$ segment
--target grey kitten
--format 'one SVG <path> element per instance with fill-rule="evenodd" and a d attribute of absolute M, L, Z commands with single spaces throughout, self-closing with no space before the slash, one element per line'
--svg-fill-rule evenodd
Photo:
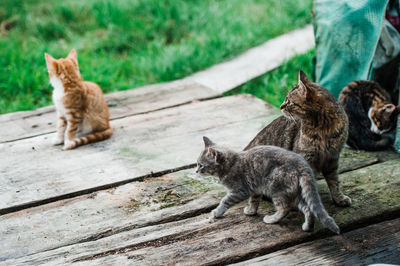
<path fill-rule="evenodd" d="M 313 171 L 305 159 L 296 153 L 274 146 L 258 146 L 246 151 L 238 153 L 215 144 L 207 137 L 203 137 L 205 148 L 201 153 L 198 159 L 198 167 L 196 172 L 201 174 L 217 176 L 223 185 L 228 189 L 228 193 L 211 213 L 210 221 L 223 215 L 233 205 L 249 198 L 249 204 L 244 210 L 245 215 L 255 215 L 262 197 L 265 196 L 271 199 L 277 211 L 272 215 L 266 215 L 263 220 L 267 224 L 277 223 L 287 215 L 290 210 L 296 206 L 304 214 L 305 220 L 302 226 L 303 231 L 312 231 L 314 227 L 314 214 L 327 228 L 340 235 L 340 230 L 334 220 L 326 211 L 319 196 Z"/>

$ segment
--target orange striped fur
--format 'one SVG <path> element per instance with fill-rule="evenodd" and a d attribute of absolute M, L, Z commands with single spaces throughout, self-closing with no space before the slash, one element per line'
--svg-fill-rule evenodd
<path fill-rule="evenodd" d="M 73 49 L 66 58 L 55 59 L 50 55 L 45 52 L 45 57 L 50 80 L 53 87 L 53 103 L 55 104 L 58 118 L 57 129 L 57 133 L 53 145 L 64 144 L 63 149 L 69 150 L 79 146 L 109 138 L 113 132 L 109 122 L 109 111 L 101 89 L 97 84 L 83 80 L 79 71 L 76 51 Z"/>

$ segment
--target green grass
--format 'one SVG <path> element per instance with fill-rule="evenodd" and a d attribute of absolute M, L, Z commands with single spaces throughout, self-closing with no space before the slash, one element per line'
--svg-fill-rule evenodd
<path fill-rule="evenodd" d="M 298 73 L 301 68 L 308 76 L 310 78 L 312 78 L 312 60 L 315 53 L 314 49 L 308 52 L 294 57 L 289 60 L 276 69 L 269 72 L 264 75 L 252 80 L 233 90 L 225 94 L 226 96 L 244 93 L 251 94 L 266 101 L 274 106 L 279 107 L 282 103 L 288 91 L 296 85 L 298 81 Z"/>
<path fill-rule="evenodd" d="M 51 104 L 51 88 L 49 84 L 43 53 L 48 52 L 56 57 L 65 57 L 72 48 L 77 48 L 81 72 L 85 79 L 99 83 L 105 92 L 123 90 L 158 82 L 163 82 L 181 78 L 219 62 L 233 57 L 249 48 L 262 43 L 271 38 L 303 26 L 311 21 L 311 8 L 312 0 L 285 0 L 279 1 L 271 0 L 82 0 L 0 0 L 0 113 L 30 109 Z"/>

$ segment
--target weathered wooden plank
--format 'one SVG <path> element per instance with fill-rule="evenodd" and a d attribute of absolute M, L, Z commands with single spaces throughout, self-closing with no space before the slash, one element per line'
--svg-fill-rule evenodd
<path fill-rule="evenodd" d="M 293 31 L 270 40 L 263 44 L 247 51 L 241 55 L 233 59 L 223 63 L 215 65 L 210 68 L 200 72 L 196 73 L 188 78 L 222 93 L 230 90 L 279 66 L 294 55 L 304 53 L 311 49 L 314 45 L 313 25 L 307 25 L 306 27 Z"/>
<path fill-rule="evenodd" d="M 377 163 L 380 161 L 377 155 L 368 152 L 344 148 L 341 153 L 339 163 L 339 167 L 338 171 L 339 173 L 343 173 L 351 171 L 367 166 Z M 392 159 L 399 158 L 400 158 L 400 156 L 396 157 Z"/>
<path fill-rule="evenodd" d="M 381 162 L 383 162 L 400 158 L 400 154 L 398 153 L 393 149 L 388 149 L 390 150 L 382 151 L 370 152 L 371 155 L 377 158 Z"/>
<path fill-rule="evenodd" d="M 297 212 L 293 212 L 278 225 L 267 225 L 262 223 L 262 215 L 273 210 L 270 203 L 262 203 L 260 215 L 253 217 L 247 217 L 242 214 L 242 205 L 228 211 L 223 219 L 218 220 L 212 224 L 208 223 L 207 218 L 209 213 L 179 221 L 123 231 L 89 242 L 83 242 L 14 259 L 6 260 L 5 263 L 18 264 L 36 264 L 47 263 L 60 265 L 78 261 L 82 264 L 104 264 L 111 265 L 138 264 L 142 265 L 189 264 L 201 265 L 208 264 L 223 264 L 237 261 L 278 250 L 283 247 L 295 245 L 319 237 L 328 233 L 318 222 L 315 233 L 306 233 L 301 231 L 302 216 Z M 334 217 L 342 230 L 351 229 L 392 216 L 400 215 L 400 177 L 399 159 L 344 173 L 340 176 L 343 186 L 343 191 L 354 199 L 352 207 L 346 208 L 337 207 L 331 204 L 327 187 L 325 181 L 319 181 L 321 196 L 329 213 Z M 111 232 L 117 226 L 118 224 L 110 227 Z M 120 217 L 122 221 L 127 218 Z"/>
<path fill-rule="evenodd" d="M 143 182 L 134 182 L 115 188 L 102 191 L 33 208 L 6 215 L 0 216 L 0 227 L 4 228 L 2 238 L 6 246 L 0 246 L 0 259 L 16 257 L 70 244 L 81 242 L 85 239 L 94 239 L 121 231 L 176 219 L 182 219 L 187 216 L 194 215 L 204 210 L 208 210 L 218 203 L 218 198 L 214 196 L 217 191 L 198 199 L 189 205 L 176 209 L 168 209 L 168 212 L 162 211 L 153 212 L 149 217 L 148 213 L 167 206 L 183 203 L 197 196 L 197 192 L 203 192 L 216 189 L 216 179 L 196 178 L 193 168 L 173 173 L 157 178 L 153 178 Z M 370 157 L 363 153 L 343 152 L 342 166 L 347 169 L 352 167 L 347 163 L 354 163 L 358 165 Z M 155 202 L 166 195 L 171 191 L 172 203 L 168 196 L 164 203 Z M 68 216 L 68 224 L 58 222 Z M 42 239 L 39 244 L 31 245 L 33 240 Z M 47 223 L 42 223 L 45 216 Z M 360 161 L 354 161 L 356 157 Z M 179 194 L 179 198 L 173 197 Z M 138 216 L 143 216 L 138 220 Z M 117 225 L 118 227 L 109 226 Z M 55 225 L 51 227 L 47 225 Z"/>
<path fill-rule="evenodd" d="M 341 236 L 336 236 L 310 242 L 274 252 L 264 256 L 234 264 L 235 265 L 326 265 L 367 265 L 376 263 L 391 264 L 395 265 L 400 264 L 400 218 L 376 224 L 346 233 Z"/>
<path fill-rule="evenodd" d="M 225 190 L 217 183 L 215 178 L 200 178 L 194 173 L 194 169 L 188 169 L 159 177 L 146 179 L 142 182 L 134 182 L 111 189 L 105 190 L 28 209 L 0 216 L 0 261 L 25 255 L 100 238 L 121 232 L 182 219 L 210 211 L 218 202 L 220 192 Z"/>
<path fill-rule="evenodd" d="M 194 100 L 200 100 L 215 97 L 220 94 L 193 81 L 185 80 L 180 80 L 173 82 L 165 83 L 147 86 L 131 90 L 112 93 L 105 96 L 110 108 L 110 115 L 112 120 L 128 116 L 135 115 L 188 103 Z M 0 143 L 8 142 L 45 134 L 55 132 L 56 118 L 55 110 L 54 106 L 48 106 L 33 111 L 19 112 L 0 115 L 0 125 L 2 129 L 0 132 Z"/>
<path fill-rule="evenodd" d="M 0 152 L 2 159 L 0 163 L 0 178 L 2 185 L 0 189 L 0 213 L 11 211 L 17 206 L 77 192 L 89 192 L 85 190 L 101 189 L 108 185 L 121 182 L 132 181 L 142 176 L 177 168 L 195 163 L 202 146 L 202 135 L 207 135 L 236 149 L 242 149 L 260 128 L 278 115 L 278 111 L 257 98 L 247 95 L 229 97 L 190 104 L 155 112 L 114 120 L 111 125 L 115 130 L 115 134 L 110 139 L 90 145 L 83 146 L 71 151 L 62 151 L 60 146 L 51 146 L 50 140 L 54 134 L 49 134 L 15 142 L 0 144 Z"/>

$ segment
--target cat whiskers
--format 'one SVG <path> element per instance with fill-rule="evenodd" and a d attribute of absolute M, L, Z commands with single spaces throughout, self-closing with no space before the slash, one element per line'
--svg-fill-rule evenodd
<path fill-rule="evenodd" d="M 292 120 L 297 124 L 298 124 L 298 120 L 290 113 L 288 111 L 288 114 L 285 114 L 283 115 Z"/>

